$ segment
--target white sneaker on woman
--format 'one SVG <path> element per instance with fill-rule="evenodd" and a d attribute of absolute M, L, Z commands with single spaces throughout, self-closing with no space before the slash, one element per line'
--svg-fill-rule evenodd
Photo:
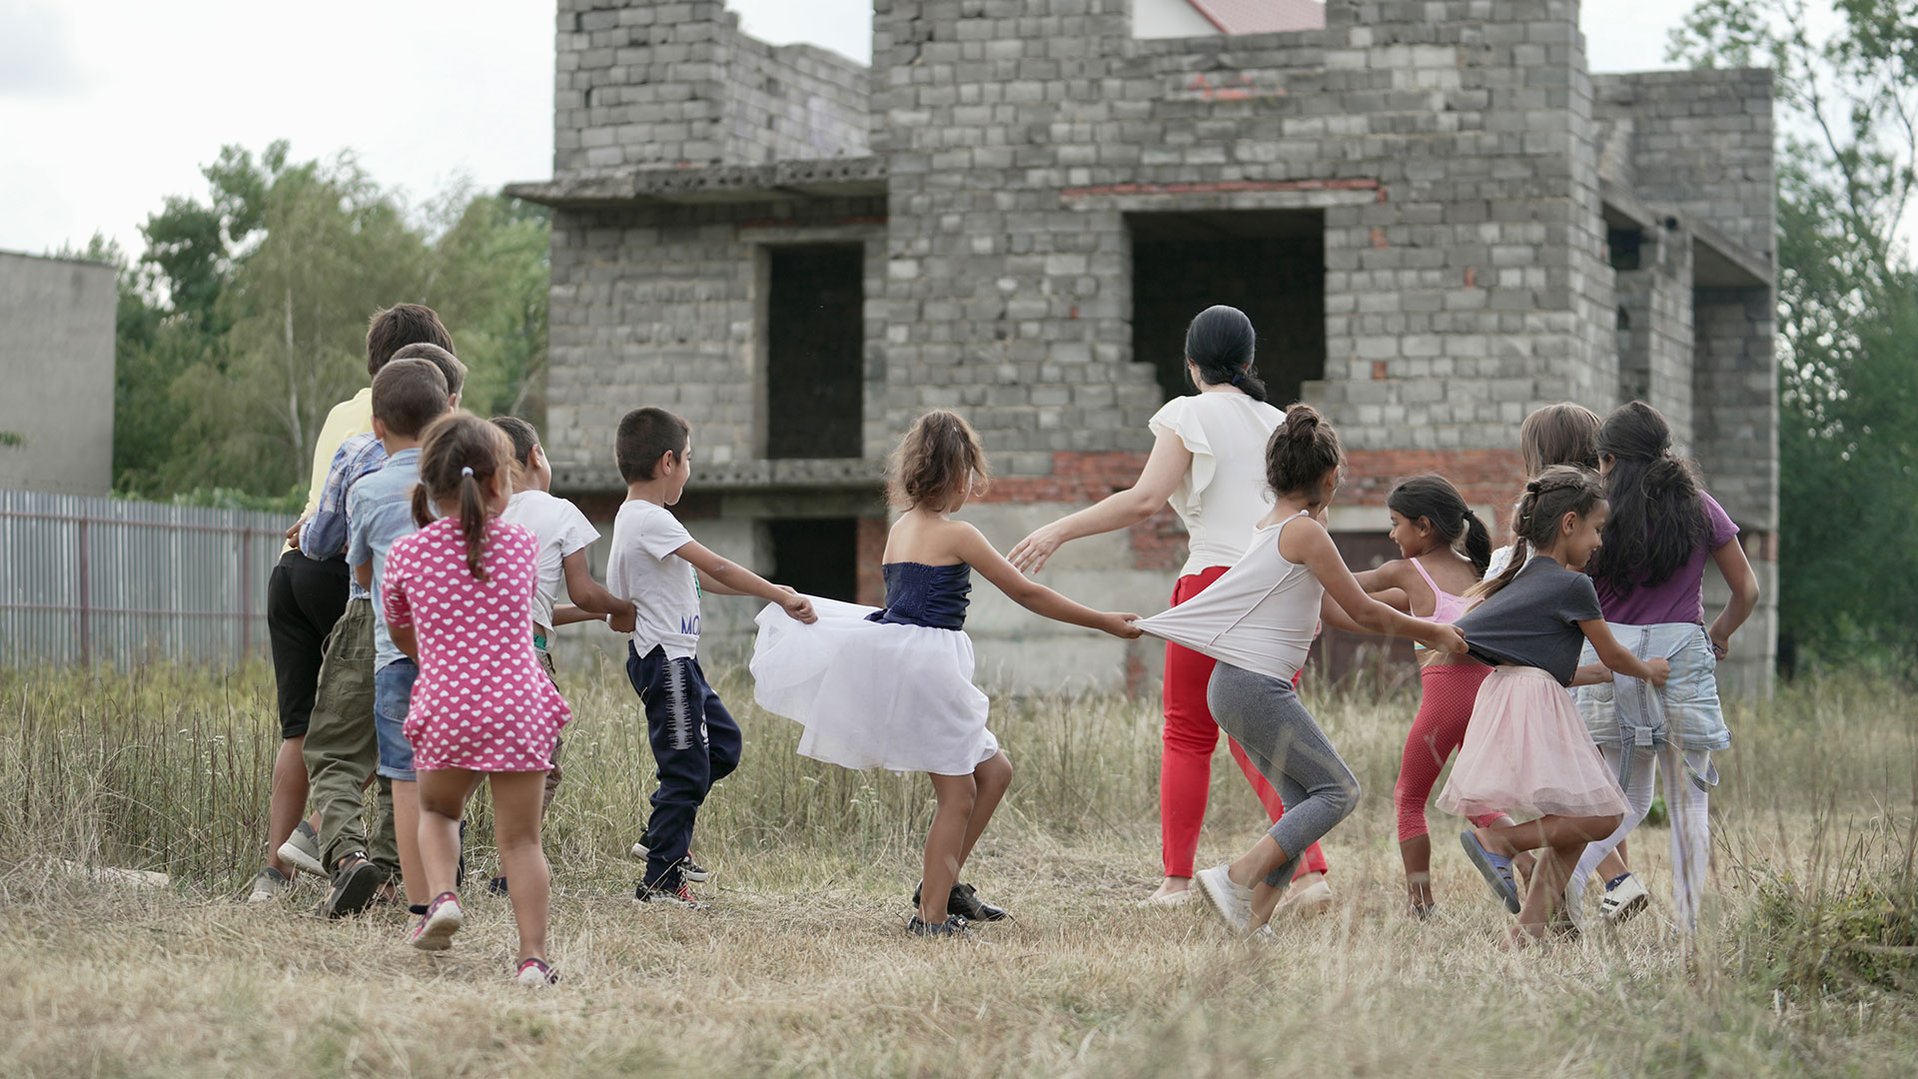
<path fill-rule="evenodd" d="M 1633 874 L 1627 873 L 1614 884 L 1607 887 L 1600 901 L 1600 912 L 1606 923 L 1615 926 L 1622 924 L 1644 910 L 1650 899 L 1646 890 Z"/>
<path fill-rule="evenodd" d="M 1239 885 L 1230 878 L 1227 864 L 1221 865 L 1198 871 L 1194 879 L 1198 889 L 1232 930 L 1241 935 L 1251 930 L 1251 909 L 1252 889 Z"/>

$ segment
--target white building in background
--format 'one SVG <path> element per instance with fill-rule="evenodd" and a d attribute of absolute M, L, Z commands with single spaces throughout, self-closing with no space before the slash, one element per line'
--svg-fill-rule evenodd
<path fill-rule="evenodd" d="M 1325 28 L 1325 6 L 1322 0 L 1133 0 L 1133 35 L 1138 38 L 1165 38 L 1299 31 Z"/>
<path fill-rule="evenodd" d="M 94 262 L 0 252 L 0 488 L 102 496 L 111 490 L 115 376 L 116 279 L 114 267 Z"/>

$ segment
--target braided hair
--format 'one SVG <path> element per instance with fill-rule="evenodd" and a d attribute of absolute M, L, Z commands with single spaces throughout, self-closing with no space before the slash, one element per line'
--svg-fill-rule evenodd
<path fill-rule="evenodd" d="M 1559 525 L 1567 513 L 1585 516 L 1604 498 L 1604 491 L 1595 473 L 1572 465 L 1558 465 L 1547 468 L 1527 484 L 1519 503 L 1514 528 L 1515 538 L 1533 552 L 1544 550 L 1556 542 Z M 1466 595 L 1480 599 L 1490 597 L 1511 583 L 1529 560 L 1516 551 L 1511 561 L 1501 573 L 1474 586 Z"/>

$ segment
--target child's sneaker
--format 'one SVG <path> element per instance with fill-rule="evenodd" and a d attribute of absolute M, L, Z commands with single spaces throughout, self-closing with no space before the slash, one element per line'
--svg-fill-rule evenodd
<path fill-rule="evenodd" d="M 318 912 L 321 917 L 331 919 L 350 916 L 365 910 L 375 899 L 380 886 L 385 880 L 385 874 L 359 851 L 341 858 L 337 871 L 333 874 L 331 887 Z"/>
<path fill-rule="evenodd" d="M 559 980 L 557 973 L 541 958 L 529 958 L 519 965 L 514 980 L 515 985 L 540 988 L 556 985 Z"/>
<path fill-rule="evenodd" d="M 679 863 L 680 874 L 687 881 L 694 883 L 704 883 L 710 880 L 713 875 L 711 871 L 695 862 L 690 854 Z M 631 851 L 633 858 L 644 861 L 650 857 L 650 848 L 643 840 L 633 844 Z"/>
<path fill-rule="evenodd" d="M 425 951 L 444 951 L 449 949 L 453 935 L 463 927 L 463 911 L 454 892 L 443 892 L 426 907 L 420 921 L 409 932 L 409 942 L 414 948 Z"/>
<path fill-rule="evenodd" d="M 277 854 L 281 860 L 301 871 L 324 875 L 326 871 L 321 859 L 318 837 L 309 823 L 303 819 L 286 841 L 278 847 Z"/>
<path fill-rule="evenodd" d="M 964 938 L 969 936 L 966 919 L 959 915 L 951 914 L 943 923 L 930 923 L 923 920 L 915 913 L 906 924 L 906 930 L 911 934 L 923 937 L 955 937 Z"/>
<path fill-rule="evenodd" d="M 253 880 L 246 902 L 251 903 L 263 903 L 275 901 L 290 887 L 290 881 L 286 876 L 270 866 L 262 868 Z"/>
<path fill-rule="evenodd" d="M 675 907 L 690 910 L 701 910 L 705 905 L 698 901 L 686 883 L 682 882 L 674 888 L 653 887 L 642 883 L 637 886 L 634 897 L 635 902 L 666 907 Z"/>
<path fill-rule="evenodd" d="M 1648 893 L 1633 874 L 1628 872 L 1609 882 L 1600 901 L 1600 913 L 1607 923 L 1613 926 L 1621 925 L 1645 909 L 1649 901 Z"/>
<path fill-rule="evenodd" d="M 1251 905 L 1252 889 L 1241 886 L 1230 879 L 1227 865 L 1221 865 L 1198 871 L 1194 879 L 1201 892 L 1231 929 L 1240 934 L 1248 932 L 1251 927 Z"/>

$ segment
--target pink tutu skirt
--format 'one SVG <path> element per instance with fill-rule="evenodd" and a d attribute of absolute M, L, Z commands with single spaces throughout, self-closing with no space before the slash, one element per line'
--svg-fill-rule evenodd
<path fill-rule="evenodd" d="M 1625 797 L 1581 719 L 1571 694 L 1546 672 L 1537 668 L 1500 666 L 1485 679 L 1479 691 L 1463 743 L 1447 783 L 1435 803 L 1442 811 L 1463 816 L 1508 812 L 1523 815 L 1595 816 L 1626 813 Z"/>

